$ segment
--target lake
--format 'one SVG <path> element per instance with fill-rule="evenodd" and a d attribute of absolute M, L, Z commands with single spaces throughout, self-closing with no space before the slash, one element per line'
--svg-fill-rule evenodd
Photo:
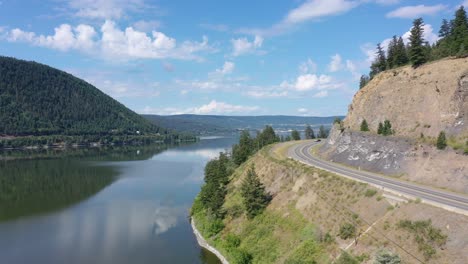
<path fill-rule="evenodd" d="M 189 145 L 171 148 L 159 147 L 134 147 L 105 150 L 83 150 L 71 154 L 54 152 L 36 155 L 41 158 L 0 161 L 0 262 L 9 264 L 24 263 L 197 263 L 215 264 L 219 263 L 215 256 L 198 246 L 189 222 L 189 209 L 203 182 L 203 170 L 207 161 L 218 156 L 219 152 L 224 151 L 236 142 L 236 138 L 211 138 Z"/>

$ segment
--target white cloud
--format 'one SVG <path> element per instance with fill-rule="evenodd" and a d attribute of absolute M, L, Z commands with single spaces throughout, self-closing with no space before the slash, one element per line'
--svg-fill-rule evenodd
<path fill-rule="evenodd" d="M 247 96 L 257 98 L 273 98 L 284 97 L 288 96 L 288 92 L 286 91 L 249 91 L 245 93 Z"/>
<path fill-rule="evenodd" d="M 239 56 L 245 54 L 252 53 L 257 49 L 261 47 L 263 43 L 263 38 L 259 36 L 255 36 L 254 40 L 250 42 L 247 38 L 243 38 L 233 39 L 231 41 L 233 48 L 232 56 Z"/>
<path fill-rule="evenodd" d="M 360 4 L 360 1 L 340 0 L 308 0 L 297 7 L 289 11 L 281 21 L 268 28 L 248 28 L 240 29 L 238 32 L 256 35 L 266 36 L 277 35 L 287 32 L 296 25 L 313 20 L 317 20 L 325 17 L 337 15 L 347 12 Z"/>
<path fill-rule="evenodd" d="M 336 54 L 331 57 L 331 61 L 329 65 L 328 66 L 329 71 L 332 72 L 336 72 L 342 69 L 343 67 L 342 59 L 340 55 L 338 54 Z"/>
<path fill-rule="evenodd" d="M 257 111 L 261 108 L 257 106 L 233 105 L 228 103 L 212 100 L 207 104 L 205 104 L 198 107 L 187 108 L 183 109 L 171 107 L 167 108 L 154 108 L 147 106 L 142 110 L 138 112 L 148 114 L 174 115 L 175 114 L 199 114 L 203 115 L 210 114 L 245 114 Z"/>
<path fill-rule="evenodd" d="M 196 53 L 207 51 L 211 52 L 215 50 L 208 43 L 208 39 L 204 36 L 201 42 L 191 41 L 185 41 L 178 45 L 176 40 L 168 36 L 161 32 L 153 31 L 149 34 L 136 30 L 132 27 L 128 27 L 124 30 L 119 29 L 114 22 L 110 20 L 106 20 L 100 29 L 99 35 L 92 26 L 81 24 L 76 27 L 73 27 L 67 24 L 63 24 L 56 28 L 53 36 L 37 35 L 33 32 L 27 32 L 20 29 L 13 29 L 8 33 L 7 40 L 11 42 L 27 42 L 33 45 L 45 47 L 62 51 L 77 50 L 103 57 L 112 60 L 149 59 L 159 59 L 170 58 L 186 60 L 202 60 Z"/>
<path fill-rule="evenodd" d="M 44 36 L 46 35 L 37 35 L 33 32 L 27 32 L 17 28 L 10 31 L 8 35 L 7 40 L 11 42 L 28 42 L 34 45 L 55 49 L 62 51 L 67 51 L 73 49 L 85 51 L 91 51 L 97 42 L 95 42 L 96 32 L 93 27 L 81 24 L 74 28 L 67 24 L 63 24 L 54 29 L 54 35 Z"/>
<path fill-rule="evenodd" d="M 301 74 L 312 73 L 316 72 L 317 70 L 317 64 L 309 58 L 310 59 L 306 59 L 308 60 L 304 62 L 299 65 L 299 70 Z"/>
<path fill-rule="evenodd" d="M 304 108 L 300 108 L 296 110 L 300 113 L 307 113 L 308 111 L 308 109 Z"/>
<path fill-rule="evenodd" d="M 194 113 L 197 114 L 222 114 L 243 113 L 247 113 L 255 111 L 259 109 L 259 107 L 257 106 L 232 105 L 224 102 L 219 102 L 213 99 L 210 103 L 206 104 L 194 109 Z"/>
<path fill-rule="evenodd" d="M 358 69 L 357 65 L 352 61 L 350 60 L 346 60 L 346 69 L 352 74 L 353 78 L 353 79 L 358 80 L 360 79 L 361 74 Z"/>
<path fill-rule="evenodd" d="M 70 10 L 75 16 L 83 18 L 94 19 L 120 19 L 126 17 L 128 13 L 135 12 L 140 12 L 150 7 L 142 0 L 66 0 L 66 8 Z"/>
<path fill-rule="evenodd" d="M 304 22 L 313 19 L 321 18 L 322 17 L 340 14 L 350 10 L 356 6 L 357 2 L 353 1 L 339 0 L 309 0 L 298 7 L 290 11 L 287 15 L 283 22 L 285 24 L 294 24 Z"/>
<path fill-rule="evenodd" d="M 410 19 L 419 17 L 427 15 L 435 15 L 442 11 L 446 10 L 448 6 L 441 4 L 437 4 L 439 5 L 428 6 L 424 5 L 410 6 L 401 7 L 395 10 L 388 13 L 386 17 L 393 18 L 410 18 Z"/>
<path fill-rule="evenodd" d="M 335 87 L 332 85 L 332 80 L 331 76 L 325 75 L 320 75 L 320 76 L 313 74 L 304 74 L 298 76 L 294 84 L 292 85 L 288 84 L 287 82 L 283 82 L 281 86 L 285 87 L 289 87 L 297 91 L 304 92 L 304 91 L 308 91 L 316 89 L 331 89 Z"/>
<path fill-rule="evenodd" d="M 221 69 L 216 69 L 216 73 L 218 73 L 222 75 L 224 75 L 232 73 L 235 67 L 235 64 L 233 62 L 227 61 L 226 61 Z"/>

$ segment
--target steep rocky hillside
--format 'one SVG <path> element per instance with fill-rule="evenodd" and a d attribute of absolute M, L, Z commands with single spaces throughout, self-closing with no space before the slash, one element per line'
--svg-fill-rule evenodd
<path fill-rule="evenodd" d="M 335 125 L 328 139 L 318 152 L 322 157 L 337 162 L 407 180 L 460 192 L 468 193 L 468 135 L 468 58 L 461 59 L 446 59 L 427 64 L 415 69 L 409 66 L 386 71 L 378 75 L 355 95 L 342 127 Z M 385 137 L 377 134 L 378 124 L 389 119 L 396 135 Z M 444 150 L 438 150 L 435 146 L 436 138 L 441 131 L 446 131 L 449 147 Z M 369 125 L 370 132 L 360 132 L 360 124 L 365 119 Z"/>
<path fill-rule="evenodd" d="M 230 179 L 225 202 L 223 207 L 226 213 L 220 233 L 214 234 L 206 231 L 211 219 L 204 214 L 194 215 L 198 228 L 209 242 L 217 249 L 232 263 L 374 263 L 375 257 L 379 250 L 384 249 L 398 254 L 404 263 L 465 263 L 464 254 L 468 248 L 465 238 L 468 232 L 464 228 L 468 222 L 468 217 L 414 201 L 404 202 L 399 198 L 392 196 L 365 184 L 350 180 L 316 168 L 310 167 L 286 158 L 287 147 L 295 142 L 289 142 L 266 147 L 253 156 L 244 164 L 235 170 Z M 250 166 L 254 167 L 259 178 L 273 198 L 265 211 L 251 220 L 246 217 L 241 189 L 242 183 Z M 252 262 L 239 262 L 239 251 L 246 252 L 252 256 Z M 355 231 L 352 236 L 342 237 L 346 226 L 351 226 Z M 343 258 L 347 254 L 353 256 L 354 260 Z"/>
<path fill-rule="evenodd" d="M 454 135 L 458 137 L 468 137 L 468 58 L 462 59 L 446 59 L 427 64 L 415 69 L 410 66 L 389 70 L 378 75 L 355 95 L 347 116 L 344 122 L 346 127 L 352 130 L 359 130 L 362 120 L 366 119 L 371 130 L 376 131 L 379 123 L 386 119 L 390 120 L 398 136 L 420 137 L 421 133 L 427 136 L 436 137 L 440 131 L 445 131 L 450 135 Z"/>

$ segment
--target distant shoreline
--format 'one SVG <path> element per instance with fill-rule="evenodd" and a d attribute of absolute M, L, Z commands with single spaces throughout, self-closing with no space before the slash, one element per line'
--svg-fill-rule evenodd
<path fill-rule="evenodd" d="M 202 247 L 206 249 L 211 252 L 218 257 L 222 264 L 229 264 L 229 263 L 225 257 L 216 249 L 210 245 L 209 244 L 203 237 L 196 227 L 195 224 L 193 217 L 191 217 L 191 224 L 192 228 L 197 240 L 198 244 Z"/>

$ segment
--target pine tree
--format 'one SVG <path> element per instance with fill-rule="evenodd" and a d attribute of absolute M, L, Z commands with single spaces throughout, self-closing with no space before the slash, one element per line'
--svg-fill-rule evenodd
<path fill-rule="evenodd" d="M 387 51 L 387 64 L 389 69 L 391 69 L 395 67 L 397 63 L 396 62 L 396 58 L 398 50 L 398 40 L 396 35 L 394 35 L 389 43 Z"/>
<path fill-rule="evenodd" d="M 442 150 L 446 148 L 447 145 L 445 132 L 443 131 L 441 131 L 438 136 L 436 145 L 438 149 Z"/>
<path fill-rule="evenodd" d="M 451 26 L 449 22 L 445 19 L 443 19 L 441 27 L 439 31 L 439 37 L 441 38 L 445 38 L 449 36 L 451 32 Z"/>
<path fill-rule="evenodd" d="M 245 178 L 242 183 L 241 188 L 241 192 L 243 199 L 243 203 L 245 207 L 248 219 L 251 219 L 263 212 L 263 211 L 268 205 L 271 200 L 271 196 L 265 191 L 265 188 L 259 180 L 254 168 L 255 167 L 250 167 Z"/>
<path fill-rule="evenodd" d="M 359 89 L 361 89 L 366 86 L 369 81 L 369 77 L 366 75 L 361 75 L 360 80 Z"/>
<path fill-rule="evenodd" d="M 377 133 L 379 134 L 383 134 L 384 127 L 382 123 L 383 122 L 379 122 Z"/>
<path fill-rule="evenodd" d="M 314 131 L 313 130 L 310 125 L 307 125 L 305 131 L 305 139 L 314 139 L 315 137 Z"/>
<path fill-rule="evenodd" d="M 395 59 L 395 63 L 394 63 L 397 67 L 401 66 L 406 65 L 409 61 L 407 53 L 407 50 L 402 37 L 400 36 L 397 41 Z"/>
<path fill-rule="evenodd" d="M 367 121 L 365 120 L 367 119 L 363 119 L 363 121 L 361 123 L 360 130 L 365 132 L 366 131 L 370 131 L 368 125 Z"/>
<path fill-rule="evenodd" d="M 291 138 L 294 140 L 301 140 L 300 134 L 297 130 L 293 130 L 291 133 Z"/>
<path fill-rule="evenodd" d="M 327 136 L 328 136 L 326 131 L 323 125 L 322 124 L 319 128 L 319 131 L 318 138 L 327 138 Z"/>
<path fill-rule="evenodd" d="M 385 120 L 383 125 L 382 134 L 382 135 L 386 136 L 394 134 L 393 133 L 392 126 L 389 120 Z"/>
<path fill-rule="evenodd" d="M 250 136 L 250 133 L 246 130 L 245 130 L 241 132 L 241 133 L 239 144 L 234 145 L 232 149 L 232 157 L 235 164 L 239 165 L 246 161 L 248 158 L 252 153 L 253 149 L 252 150 L 253 141 Z"/>
<path fill-rule="evenodd" d="M 423 25 L 424 27 L 424 22 L 422 18 L 418 18 L 413 21 L 413 26 L 410 32 L 410 38 L 409 36 L 410 44 L 410 48 L 409 52 L 410 56 L 410 60 L 414 68 L 416 68 L 427 62 L 426 54 L 425 53 L 425 49 L 423 45 L 425 42 L 423 36 L 424 30 Z"/>
<path fill-rule="evenodd" d="M 456 11 L 455 18 L 452 22 L 451 31 L 449 38 L 449 44 L 451 52 L 451 55 L 458 55 L 463 45 L 468 48 L 468 24 L 467 15 L 465 10 L 463 6 L 459 6 L 461 7 Z"/>

